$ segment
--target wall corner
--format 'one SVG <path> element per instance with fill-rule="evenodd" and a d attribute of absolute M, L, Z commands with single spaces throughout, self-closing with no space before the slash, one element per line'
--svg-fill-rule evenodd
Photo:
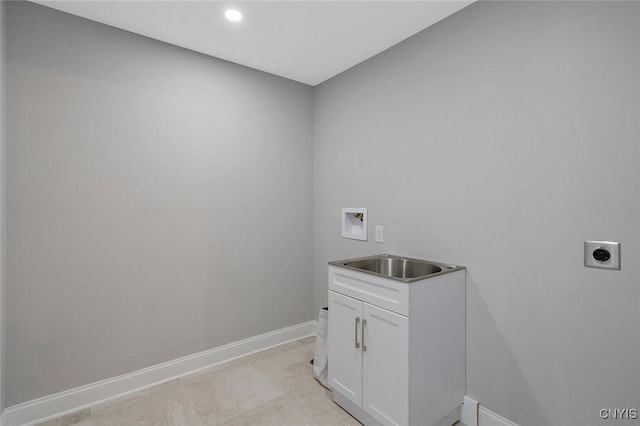
<path fill-rule="evenodd" d="M 5 401 L 5 397 L 6 333 L 5 300 L 6 278 L 6 246 L 5 242 L 6 236 L 6 187 L 5 170 L 6 158 L 5 154 L 6 150 L 6 43 L 6 0 L 0 0 L 0 425 L 3 424 Z"/>

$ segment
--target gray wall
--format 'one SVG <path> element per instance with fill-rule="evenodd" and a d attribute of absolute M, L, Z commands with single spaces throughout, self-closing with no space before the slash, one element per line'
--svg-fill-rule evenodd
<path fill-rule="evenodd" d="M 25 2 L 8 4 L 8 161 L 7 404 L 11 405 L 313 319 L 312 270 L 312 88 Z"/>
<path fill-rule="evenodd" d="M 6 299 L 5 295 L 6 287 L 6 205 L 6 187 L 5 170 L 6 158 L 5 154 L 6 142 L 6 40 L 6 2 L 2 1 L 0 4 L 0 415 L 5 406 L 6 354 L 6 326 L 5 309 Z"/>
<path fill-rule="evenodd" d="M 635 408 L 640 390 L 639 242 L 640 186 L 637 118 L 640 114 L 639 3 L 540 3 L 480 2 L 315 89 L 315 106 L 311 88 L 27 3 L 8 4 L 8 191 L 7 369 L 7 406 L 314 318 L 316 308 L 326 303 L 326 261 L 383 251 L 462 264 L 468 266 L 468 393 L 496 412 L 523 425 L 597 425 L 599 408 Z M 370 236 L 375 224 L 385 225 L 385 244 L 340 239 L 339 212 L 341 206 L 369 207 Z M 623 243 L 623 270 L 610 272 L 582 268 L 583 239 L 613 239 Z M 287 272 L 269 267 L 287 260 Z M 312 161 L 312 105 L 314 148 Z"/>
<path fill-rule="evenodd" d="M 368 61 L 316 87 L 314 133 L 314 275 L 316 308 L 327 303 L 327 260 L 385 252 L 461 264 L 468 266 L 468 393 L 488 408 L 521 425 L 598 425 L 600 408 L 639 408 L 640 377 L 639 192 L 639 100 L 640 4 L 636 2 L 479 2 Z M 385 244 L 340 239 L 340 207 L 369 207 L 369 236 L 375 225 L 385 225 Z M 622 271 L 607 271 L 583 268 L 584 239 L 608 239 L 622 242 Z"/>

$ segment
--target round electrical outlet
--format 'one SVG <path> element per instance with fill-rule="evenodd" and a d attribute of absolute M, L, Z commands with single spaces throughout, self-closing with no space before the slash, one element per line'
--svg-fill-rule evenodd
<path fill-rule="evenodd" d="M 605 249 L 599 248 L 595 250 L 594 249 L 593 255 L 594 259 L 598 260 L 596 261 L 604 262 L 608 261 L 611 257 L 611 255 L 609 251 Z"/>

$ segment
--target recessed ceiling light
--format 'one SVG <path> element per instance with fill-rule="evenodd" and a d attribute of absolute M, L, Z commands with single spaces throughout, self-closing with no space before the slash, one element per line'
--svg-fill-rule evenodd
<path fill-rule="evenodd" d="M 242 20 L 242 15 L 240 11 L 233 9 L 229 9 L 225 11 L 225 17 L 229 20 L 233 22 L 237 22 L 241 20 Z"/>

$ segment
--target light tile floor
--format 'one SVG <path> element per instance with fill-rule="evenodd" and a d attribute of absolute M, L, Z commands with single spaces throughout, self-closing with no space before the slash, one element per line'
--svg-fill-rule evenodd
<path fill-rule="evenodd" d="M 37 426 L 247 426 L 251 425 L 272 426 L 334 426 L 360 425 L 361 424 L 332 401 L 330 392 L 313 379 L 309 362 L 314 352 L 314 338 L 310 337 L 286 344 L 213 367 L 205 371 L 168 382 L 120 399 L 43 423 Z"/>
<path fill-rule="evenodd" d="M 310 337 L 286 344 L 216 366 L 205 371 L 162 384 L 120 399 L 43 423 L 38 426 L 165 426 L 195 426 L 276 425 L 280 426 L 315 425 L 360 425 L 357 421 L 333 402 L 330 393 L 313 378 L 309 361 L 314 355 L 314 338 Z"/>

